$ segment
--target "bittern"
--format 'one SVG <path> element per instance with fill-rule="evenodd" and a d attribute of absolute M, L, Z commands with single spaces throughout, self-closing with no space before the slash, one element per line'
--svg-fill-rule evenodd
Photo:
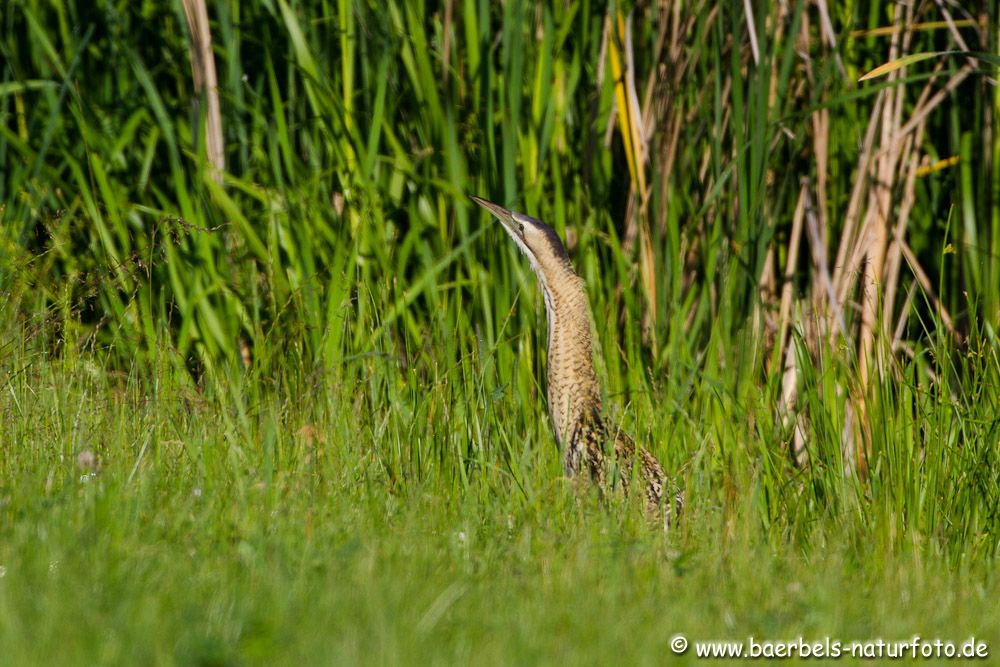
<path fill-rule="evenodd" d="M 609 483 L 618 485 L 627 493 L 634 468 L 644 486 L 648 514 L 663 521 L 664 527 L 668 527 L 675 508 L 679 511 L 683 499 L 666 488 L 669 482 L 658 460 L 607 419 L 603 411 L 600 385 L 592 358 L 591 313 L 582 279 L 575 271 L 563 243 L 553 229 L 539 220 L 473 196 L 474 201 L 494 215 L 528 260 L 540 284 L 548 320 L 547 367 L 547 401 L 552 430 L 557 444 L 563 451 L 564 470 L 568 477 L 575 478 L 585 468 L 603 493 L 607 492 Z M 606 456 L 606 448 L 614 453 L 613 466 Z"/>

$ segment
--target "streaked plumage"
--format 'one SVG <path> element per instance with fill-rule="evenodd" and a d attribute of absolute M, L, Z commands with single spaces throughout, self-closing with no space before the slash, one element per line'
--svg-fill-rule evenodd
<path fill-rule="evenodd" d="M 631 438 L 606 419 L 603 412 L 600 384 L 592 360 L 591 314 L 582 279 L 576 273 L 561 241 L 553 229 L 536 219 L 504 208 L 477 197 L 471 198 L 494 215 L 528 259 L 539 281 L 545 303 L 548 321 L 547 388 L 548 407 L 553 434 L 563 451 L 564 468 L 567 475 L 574 478 L 584 468 L 604 493 L 617 485 L 626 492 L 634 473 L 644 486 L 647 511 L 668 526 L 672 515 L 680 509 L 681 497 L 663 499 L 668 480 L 658 460 L 644 448 L 637 448 Z"/>

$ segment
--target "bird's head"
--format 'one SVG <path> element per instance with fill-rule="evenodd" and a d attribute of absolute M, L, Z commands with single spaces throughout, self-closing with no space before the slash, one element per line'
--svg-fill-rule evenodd
<path fill-rule="evenodd" d="M 500 221 L 504 229 L 526 256 L 545 287 L 548 279 L 567 272 L 573 273 L 572 265 L 563 244 L 554 230 L 536 218 L 507 209 L 473 195 L 471 199 L 487 210 Z"/>

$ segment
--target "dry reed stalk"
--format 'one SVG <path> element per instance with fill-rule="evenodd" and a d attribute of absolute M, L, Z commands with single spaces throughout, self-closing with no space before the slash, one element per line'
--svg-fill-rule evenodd
<path fill-rule="evenodd" d="M 191 64 L 195 90 L 205 101 L 206 106 L 205 123 L 205 141 L 207 158 L 212 168 L 212 177 L 221 184 L 225 165 L 224 147 L 217 77 L 212 47 L 212 41 L 206 6 L 204 0 L 183 0 L 183 9 L 191 36 L 190 51 Z"/>
<path fill-rule="evenodd" d="M 966 52 L 971 51 L 961 34 L 949 10 L 941 0 L 934 0 L 943 17 L 952 38 L 959 49 Z M 970 56 L 966 59 L 969 66 L 973 69 L 979 68 L 979 61 L 975 58 Z M 997 85 L 995 80 L 989 80 L 993 85 Z M 979 41 L 984 42 L 982 33 Z M 974 21 L 971 25 L 978 26 Z"/>
<path fill-rule="evenodd" d="M 843 61 L 837 47 L 837 42 L 826 0 L 816 0 L 816 3 L 820 18 L 821 32 L 822 39 L 827 43 L 834 58 L 842 77 L 847 81 L 848 77 Z"/>
<path fill-rule="evenodd" d="M 794 290 L 793 280 L 798 260 L 798 255 L 806 213 L 806 205 L 808 194 L 808 183 L 804 181 L 800 187 L 800 192 L 793 215 L 791 232 L 787 247 L 787 253 L 778 318 L 778 331 L 776 344 L 778 345 L 778 357 L 782 358 L 791 319 Z"/>
<path fill-rule="evenodd" d="M 875 180 L 869 190 L 869 201 L 864 233 L 854 257 L 865 260 L 861 289 L 861 321 L 859 335 L 859 375 L 860 383 L 856 397 L 860 438 L 856 438 L 855 463 L 859 475 L 866 476 L 871 450 L 871 432 L 868 418 L 867 397 L 873 376 L 884 377 L 886 352 L 880 343 L 887 338 L 879 327 L 880 289 L 883 285 L 883 273 L 889 238 L 889 220 L 891 213 L 892 198 L 903 133 L 899 132 L 905 91 L 905 85 L 886 89 L 886 100 L 882 110 L 880 141 L 880 150 L 876 157 Z M 901 30 L 893 34 L 890 46 L 890 60 L 895 60 L 906 52 L 912 31 Z M 903 26 L 913 24 L 913 9 L 912 5 L 897 13 L 896 21 Z M 890 81 L 902 79 L 905 67 L 891 73 Z"/>
<path fill-rule="evenodd" d="M 441 51 L 442 63 L 442 79 L 444 86 L 448 86 L 450 70 L 450 55 L 453 24 L 453 0 L 445 0 L 445 4 L 444 17 L 442 29 L 442 47 Z"/>
<path fill-rule="evenodd" d="M 811 256 L 813 264 L 813 276 L 820 286 L 819 290 L 824 294 L 823 300 L 816 303 L 825 303 L 830 310 L 830 314 L 825 317 L 821 317 L 819 321 L 818 335 L 827 335 L 823 329 L 836 329 L 845 341 L 849 338 L 846 321 L 842 306 L 836 298 L 833 280 L 827 260 L 826 247 L 823 241 L 823 233 L 819 226 L 819 222 L 815 214 L 808 189 L 806 190 L 805 209 L 806 231 L 810 244 Z M 816 313 L 824 313 L 825 309 L 813 307 Z"/>
<path fill-rule="evenodd" d="M 922 108 L 915 110 L 908 121 L 900 130 L 901 135 L 911 132 L 921 122 L 925 119 L 927 115 L 945 100 L 974 70 L 972 66 L 967 64 L 950 78 L 947 84 L 931 98 L 928 101 Z"/>
<path fill-rule="evenodd" d="M 886 91 L 882 91 L 876 98 L 862 144 L 862 148 L 857 164 L 855 181 L 853 185 L 838 246 L 837 254 L 833 267 L 832 283 L 834 290 L 834 297 L 828 304 L 828 318 L 833 315 L 833 309 L 842 308 L 853 282 L 854 277 L 848 267 L 848 253 L 854 248 L 858 231 L 861 201 L 867 192 L 869 184 L 868 174 L 874 153 L 874 141 L 875 133 L 879 126 L 879 120 L 886 97 Z M 830 327 L 831 343 L 838 332 L 835 328 Z"/>
<path fill-rule="evenodd" d="M 799 373 L 795 346 L 788 341 L 791 322 L 794 293 L 793 279 L 806 215 L 808 192 L 808 183 L 803 179 L 792 221 L 792 227 L 787 249 L 786 265 L 784 271 L 776 340 L 778 346 L 777 359 L 783 359 L 782 387 L 778 408 L 778 415 L 783 426 L 787 429 L 791 420 L 796 421 L 793 432 L 792 457 L 797 467 L 806 463 L 805 433 L 804 426 L 805 415 L 798 412 L 797 405 Z"/>
<path fill-rule="evenodd" d="M 857 337 L 859 383 L 852 405 L 857 418 L 852 453 L 859 474 L 864 475 L 870 444 L 866 400 L 870 385 L 876 377 L 883 377 L 898 347 L 912 298 L 910 293 L 898 317 L 894 316 L 902 263 L 905 259 L 917 280 L 933 301 L 947 329 L 954 332 L 950 317 L 940 307 L 925 273 L 906 243 L 906 231 L 916 198 L 915 189 L 916 179 L 920 173 L 921 148 L 925 119 L 972 73 L 973 65 L 971 61 L 949 78 L 944 86 L 934 92 L 935 75 L 924 87 L 904 123 L 905 87 L 901 85 L 885 89 L 876 101 L 868 126 L 837 252 L 834 274 L 835 296 L 827 302 L 828 318 L 836 306 L 846 307 L 860 273 L 860 321 Z M 914 11 L 913 5 L 903 5 L 891 31 L 890 62 L 907 55 L 913 35 Z M 890 81 L 900 81 L 905 75 L 905 67 L 890 73 Z M 958 30 L 949 15 L 945 21 L 955 38 Z M 828 332 L 831 342 L 837 334 L 831 327 Z M 896 321 L 895 332 L 888 331 L 889 324 Z M 898 211 L 892 208 L 898 194 Z M 852 436 L 844 429 L 845 442 Z M 959 46 L 967 50 L 959 35 Z"/>
<path fill-rule="evenodd" d="M 884 298 L 882 320 L 887 324 L 893 320 L 893 308 L 901 274 L 901 243 L 905 236 L 912 209 L 916 199 L 915 186 L 920 160 L 920 148 L 924 125 L 920 124 L 914 134 L 907 136 L 909 158 L 900 166 L 906 170 L 902 196 L 886 260 L 884 284 Z"/>
<path fill-rule="evenodd" d="M 807 462 L 808 451 L 806 447 L 805 424 L 805 414 L 799 411 L 797 403 L 798 389 L 798 359 L 795 345 L 788 345 L 784 355 L 784 366 L 782 378 L 782 388 L 779 414 L 782 420 L 782 425 L 787 429 L 790 423 L 794 420 L 792 443 L 792 459 L 797 467 L 804 467 Z"/>
<path fill-rule="evenodd" d="M 744 9 L 752 54 L 755 65 L 759 65 L 760 59 L 759 49 L 756 30 L 755 21 L 751 4 L 751 0 L 744 0 Z"/>
<path fill-rule="evenodd" d="M 849 33 L 849 36 L 854 39 L 871 37 L 890 36 L 900 30 L 895 26 L 886 26 L 877 28 L 854 30 Z M 928 21 L 924 22 L 915 23 L 907 27 L 908 30 L 917 31 L 923 31 L 936 30 L 948 26 L 947 21 Z M 974 27 L 979 26 L 977 22 L 971 19 L 964 19 L 966 20 L 953 21 L 954 27 Z"/>
<path fill-rule="evenodd" d="M 810 245 L 825 258 L 828 253 L 828 233 L 827 193 L 829 150 L 830 114 L 828 108 L 817 109 L 811 114 L 810 121 L 812 128 L 812 148 L 815 165 L 816 181 L 815 185 L 816 199 L 815 212 L 818 218 L 817 235 Z M 825 286 L 828 282 L 828 276 L 820 275 L 818 262 L 812 261 L 813 270 L 811 283 L 812 289 L 811 297 L 813 312 L 822 312 L 827 292 Z M 809 52 L 809 44 L 811 40 L 809 14 L 804 12 L 801 20 L 799 52 L 804 61 L 810 65 Z M 822 36 L 827 36 L 827 29 L 825 25 L 829 18 L 822 18 L 826 13 L 825 3 L 820 0 L 818 4 L 821 15 Z M 836 48 L 836 42 L 832 35 L 832 25 L 829 29 L 830 35 L 823 40 L 832 48 Z M 810 85 L 815 85 L 812 67 L 806 67 L 806 78 Z M 803 192 L 808 199 L 808 190 Z"/>
<path fill-rule="evenodd" d="M 931 302 L 949 333 L 957 343 L 961 343 L 961 336 L 955 328 L 949 312 L 938 298 L 929 278 L 909 246 L 905 241 L 901 241 L 900 246 L 903 255 L 915 277 Z"/>
<path fill-rule="evenodd" d="M 628 253 L 638 238 L 638 260 L 640 277 L 647 305 L 642 325 L 644 336 L 651 334 L 655 337 L 655 324 L 657 317 L 656 269 L 649 222 L 648 205 L 651 191 L 647 184 L 646 173 L 649 151 L 649 142 L 636 88 L 634 50 L 632 39 L 632 14 L 625 18 L 619 12 L 616 17 L 619 42 L 609 38 L 608 43 L 612 76 L 615 82 L 615 98 L 620 131 L 627 155 L 631 178 L 629 202 L 627 208 L 627 224 L 623 239 L 623 247 Z"/>
<path fill-rule="evenodd" d="M 901 343 L 908 320 L 911 307 L 916 294 L 917 283 L 913 281 L 907 291 L 907 295 L 893 334 L 892 345 L 892 349 L 895 351 Z"/>

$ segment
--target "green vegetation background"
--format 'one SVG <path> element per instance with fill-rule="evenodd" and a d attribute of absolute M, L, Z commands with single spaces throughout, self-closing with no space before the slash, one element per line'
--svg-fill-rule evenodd
<path fill-rule="evenodd" d="M 929 115 L 922 147 L 930 162 L 958 157 L 918 180 L 908 241 L 952 321 L 947 329 L 927 289 L 899 290 L 899 308 L 909 313 L 891 371 L 866 389 L 870 473 L 859 477 L 842 451 L 859 365 L 850 340 L 815 347 L 801 320 L 795 323 L 808 462 L 796 467 L 789 453 L 793 425 L 780 418 L 781 366 L 755 317 L 774 306 L 758 289 L 770 249 L 784 262 L 801 179 L 817 179 L 812 113 L 827 108 L 827 238 L 840 233 L 872 104 L 888 85 L 921 88 L 935 64 L 915 65 L 902 82 L 853 83 L 890 56 L 885 36 L 850 34 L 893 24 L 896 4 L 879 1 L 830 3 L 838 48 L 822 46 L 820 2 L 790 2 L 777 31 L 777 3 L 755 3 L 759 63 L 752 60 L 744 2 L 641 3 L 633 9 L 630 48 L 642 95 L 653 72 L 658 115 L 683 119 L 674 152 L 660 150 L 669 129 L 658 125 L 649 164 L 651 277 L 644 278 L 627 226 L 630 165 L 614 121 L 614 81 L 606 68 L 605 22 L 620 8 L 594 2 L 212 2 L 208 6 L 219 80 L 227 173 L 218 183 L 207 166 L 182 3 L 18 1 L 0 11 L 0 651 L 7 664 L 103 664 L 664 662 L 675 632 L 697 639 L 979 637 L 1000 647 L 997 574 L 1000 371 L 996 334 L 1000 265 L 1000 179 L 993 72 L 978 70 Z M 466 195 L 479 194 L 542 218 L 564 235 L 591 296 L 609 405 L 626 430 L 656 453 L 688 493 L 685 520 L 670 536 L 651 532 L 634 506 L 604 504 L 565 481 L 544 414 L 544 309 L 529 267 Z M 980 32 L 961 27 L 971 49 L 997 53 L 997 4 L 982 1 Z M 911 52 L 955 48 L 941 27 L 913 32 Z M 680 26 L 675 49 L 657 49 L 658 25 L 668 19 Z M 797 293 L 812 289 L 807 250 L 790 279 Z M 938 20 L 935 3 L 923 3 L 918 20 Z M 966 60 L 940 57 L 946 75 Z"/>

